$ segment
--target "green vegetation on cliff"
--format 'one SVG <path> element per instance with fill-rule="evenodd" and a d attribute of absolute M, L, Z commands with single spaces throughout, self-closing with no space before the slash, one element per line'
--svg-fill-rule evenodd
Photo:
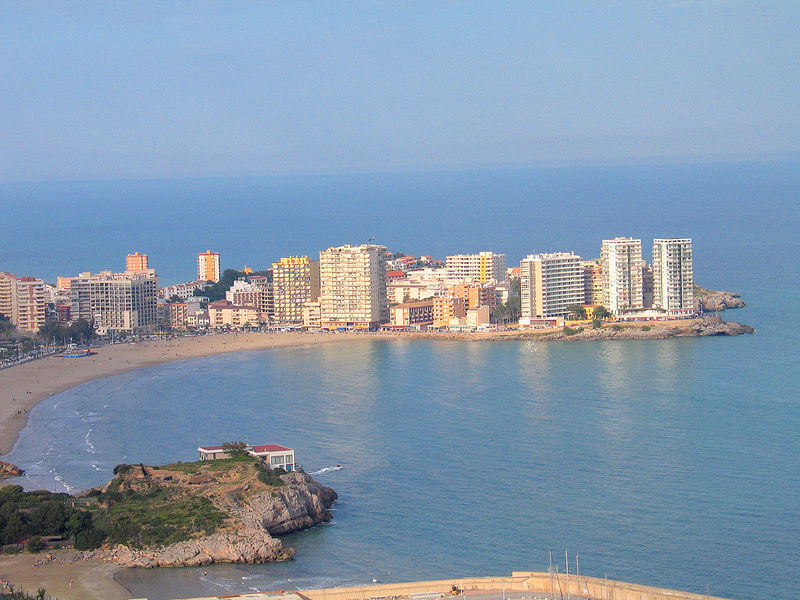
<path fill-rule="evenodd" d="M 281 477 L 286 472 L 282 469 L 270 469 L 262 460 L 246 455 L 228 459 L 171 464 L 158 467 L 122 464 L 114 468 L 114 479 L 101 488 L 95 489 L 78 498 L 69 495 L 40 491 L 24 492 L 20 485 L 0 488 L 0 544 L 19 543 L 37 536 L 59 536 L 73 541 L 77 549 L 93 549 L 104 543 L 119 544 L 134 548 L 166 545 L 211 534 L 228 523 L 228 515 L 216 505 L 225 505 L 230 498 L 242 498 L 250 493 L 285 485 Z"/>

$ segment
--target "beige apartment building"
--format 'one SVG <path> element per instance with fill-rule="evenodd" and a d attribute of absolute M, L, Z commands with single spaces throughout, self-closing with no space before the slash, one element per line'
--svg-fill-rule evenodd
<path fill-rule="evenodd" d="M 601 260 L 603 279 L 603 304 L 612 314 L 619 315 L 628 311 L 639 310 L 643 308 L 643 274 L 642 245 L 640 239 L 619 237 L 602 241 L 601 252 Z"/>
<path fill-rule="evenodd" d="M 662 309 L 672 316 L 691 315 L 694 311 L 693 252 L 691 238 L 670 238 L 666 239 L 654 239 L 653 250 L 652 278 L 653 282 L 653 307 Z"/>
<path fill-rule="evenodd" d="M 442 327 L 448 327 L 452 319 L 461 319 L 466 317 L 466 307 L 463 299 L 451 297 L 437 297 L 433 299 L 433 322 L 432 326 L 437 328 Z"/>
<path fill-rule="evenodd" d="M 220 300 L 208 304 L 208 311 L 209 325 L 214 328 L 228 327 L 235 328 L 240 328 L 257 326 L 259 322 L 259 314 L 258 309 L 252 306 L 244 306 L 236 305 L 226 300 Z"/>
<path fill-rule="evenodd" d="M 274 320 L 274 299 L 272 283 L 268 276 L 262 275 L 256 276 L 249 276 L 248 281 L 260 291 L 259 311 L 262 322 L 269 322 Z"/>
<path fill-rule="evenodd" d="M 529 325 L 532 321 L 566 316 L 568 312 L 567 307 L 571 305 L 582 305 L 584 301 L 584 275 L 580 257 L 572 253 L 559 252 L 530 255 L 521 261 L 520 268 L 521 316 L 520 323 Z"/>
<path fill-rule="evenodd" d="M 318 329 L 322 327 L 321 316 L 321 308 L 319 300 L 315 301 L 310 301 L 305 303 L 303 309 L 303 326 L 307 328 Z"/>
<path fill-rule="evenodd" d="M 205 252 L 198 254 L 197 264 L 198 270 L 198 279 L 204 281 L 210 281 L 216 284 L 220 279 L 220 257 L 219 253 L 208 250 Z"/>
<path fill-rule="evenodd" d="M 320 293 L 320 261 L 311 260 L 308 256 L 291 256 L 285 257 L 272 264 L 273 279 L 272 283 L 275 320 L 279 323 L 303 323 L 303 311 L 305 303 L 318 300 Z"/>
<path fill-rule="evenodd" d="M 345 328 L 352 329 L 375 329 L 390 319 L 386 294 L 385 265 L 385 246 L 366 244 L 365 245 L 332 247 L 320 252 L 320 293 L 321 327 L 329 329 Z"/>
<path fill-rule="evenodd" d="M 583 271 L 584 293 L 584 303 L 587 305 L 598 306 L 603 304 L 603 279 L 602 268 L 600 260 L 583 260 L 581 266 Z"/>
<path fill-rule="evenodd" d="M 411 327 L 426 328 L 433 323 L 433 308 L 434 302 L 431 300 L 426 301 L 402 303 L 395 306 L 390 307 L 390 325 L 394 327 Z"/>
<path fill-rule="evenodd" d="M 235 280 L 225 294 L 227 301 L 235 305 L 244 306 L 250 306 L 254 308 L 259 309 L 261 305 L 261 299 L 262 291 L 251 282 L 242 279 Z"/>
<path fill-rule="evenodd" d="M 9 272 L 0 272 L 0 314 L 8 318 L 18 329 L 28 331 L 37 331 L 45 322 L 45 312 L 48 298 L 45 292 L 45 285 L 42 280 L 32 277 L 19 277 Z"/>
<path fill-rule="evenodd" d="M 487 251 L 476 254 L 463 254 L 446 256 L 446 268 L 450 279 L 466 283 L 472 282 L 487 283 L 492 281 L 499 282 L 504 281 L 506 277 L 506 255 Z"/>
<path fill-rule="evenodd" d="M 148 255 L 138 252 L 126 255 L 126 265 L 125 270 L 135 272 L 148 271 Z"/>
<path fill-rule="evenodd" d="M 83 319 L 94 324 L 95 329 L 102 333 L 109 331 L 153 331 L 157 325 L 157 313 L 156 302 L 158 290 L 158 281 L 154 270 L 148 269 L 148 271 L 116 273 L 106 271 L 96 274 L 82 273 L 77 277 L 71 278 L 69 286 L 70 312 L 72 320 Z"/>
<path fill-rule="evenodd" d="M 491 309 L 495 308 L 497 301 L 497 295 L 494 286 L 478 284 L 458 284 L 448 288 L 446 292 L 446 296 L 461 298 L 464 302 L 467 310 L 481 306 L 487 306 Z"/>

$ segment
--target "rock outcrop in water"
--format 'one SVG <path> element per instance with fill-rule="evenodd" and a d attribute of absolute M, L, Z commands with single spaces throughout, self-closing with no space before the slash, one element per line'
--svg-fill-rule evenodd
<path fill-rule="evenodd" d="M 21 476 L 25 471 L 16 466 L 8 462 L 0 461 L 0 480 Z"/>
<path fill-rule="evenodd" d="M 170 544 L 151 544 L 141 548 L 121 544 L 107 545 L 85 554 L 85 558 L 93 558 L 130 566 L 145 567 L 204 565 L 217 562 L 258 563 L 288 560 L 296 551 L 272 536 L 294 532 L 332 519 L 329 509 L 338 496 L 334 490 L 315 481 L 307 473 L 297 472 L 270 476 L 268 480 L 260 478 L 251 460 L 225 469 L 218 469 L 224 461 L 208 461 L 195 471 L 192 463 L 169 465 L 165 467 L 128 466 L 117 478 L 102 488 L 99 499 L 115 493 L 124 494 L 143 489 L 148 497 L 156 497 L 160 489 L 166 488 L 173 494 L 177 492 L 182 500 L 189 498 L 205 498 L 225 516 L 224 523 L 209 534 L 200 533 Z"/>
<path fill-rule="evenodd" d="M 751 326 L 733 322 L 727 322 L 718 317 L 705 317 L 697 319 L 690 319 L 676 325 L 666 325 L 653 322 L 644 324 L 636 323 L 605 324 L 599 329 L 586 328 L 571 335 L 565 332 L 536 336 L 535 339 L 548 340 L 627 340 L 664 339 L 682 337 L 727 336 L 750 334 L 755 331 Z"/>
<path fill-rule="evenodd" d="M 694 290 L 695 302 L 695 309 L 699 312 L 714 312 L 728 309 L 741 308 L 746 305 L 745 301 L 741 299 L 740 294 L 729 292 L 708 290 L 699 286 L 695 286 Z"/>

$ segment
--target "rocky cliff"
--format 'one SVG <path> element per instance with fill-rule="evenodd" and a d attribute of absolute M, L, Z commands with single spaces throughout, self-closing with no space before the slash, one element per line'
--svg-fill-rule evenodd
<path fill-rule="evenodd" d="M 721 310 L 744 307 L 746 305 L 745 301 L 741 299 L 740 294 L 723 291 L 715 291 L 706 289 L 696 285 L 694 289 L 695 305 L 695 310 L 705 312 L 713 312 Z"/>
<path fill-rule="evenodd" d="M 23 470 L 16 466 L 8 462 L 0 461 L 0 480 L 15 477 L 21 476 L 24 472 Z"/>
<path fill-rule="evenodd" d="M 545 340 L 602 340 L 617 339 L 621 340 L 644 339 L 664 339 L 678 337 L 728 336 L 754 333 L 754 329 L 750 326 L 733 322 L 727 322 L 718 317 L 714 316 L 688 320 L 667 325 L 658 322 L 605 324 L 600 328 L 596 329 L 589 327 L 577 331 L 571 335 L 563 332 L 539 336 L 534 335 L 534 339 Z"/>
<path fill-rule="evenodd" d="M 210 533 L 198 532 L 183 540 L 167 544 L 107 544 L 99 549 L 85 554 L 85 558 L 94 558 L 136 567 L 182 566 L 197 566 L 216 562 L 259 563 L 287 560 L 295 554 L 295 550 L 273 536 L 288 533 L 331 520 L 330 507 L 338 496 L 332 489 L 317 482 L 303 472 L 274 475 L 262 480 L 251 461 L 220 470 L 220 465 L 228 461 L 208 461 L 195 470 L 191 463 L 154 467 L 134 466 L 102 488 L 97 496 L 101 503 L 114 494 L 126 495 L 144 489 L 146 497 L 158 497 L 158 491 L 168 490 L 173 503 L 177 497 L 180 501 L 206 499 L 224 516 L 224 521 Z"/>

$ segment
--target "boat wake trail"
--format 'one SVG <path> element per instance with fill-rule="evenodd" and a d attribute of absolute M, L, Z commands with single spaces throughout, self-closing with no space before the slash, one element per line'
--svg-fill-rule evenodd
<path fill-rule="evenodd" d="M 332 467 L 326 467 L 310 473 L 308 474 L 312 476 L 322 474 L 328 472 L 337 471 L 342 469 L 343 468 L 340 464 Z"/>

